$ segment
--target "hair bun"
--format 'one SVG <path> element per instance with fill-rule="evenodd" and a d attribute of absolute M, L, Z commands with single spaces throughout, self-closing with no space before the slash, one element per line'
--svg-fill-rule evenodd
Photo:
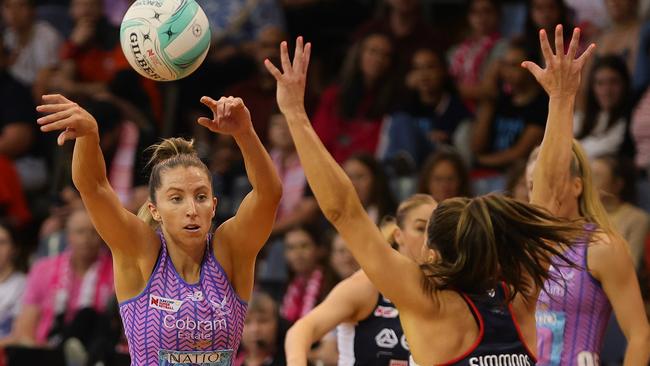
<path fill-rule="evenodd" d="M 194 146 L 194 140 L 189 140 L 178 137 L 173 137 L 171 138 L 164 139 L 158 144 L 153 145 L 148 149 L 153 150 L 153 152 L 148 164 L 150 166 L 154 166 L 164 161 L 179 155 L 184 155 L 197 156 L 197 152 Z"/>

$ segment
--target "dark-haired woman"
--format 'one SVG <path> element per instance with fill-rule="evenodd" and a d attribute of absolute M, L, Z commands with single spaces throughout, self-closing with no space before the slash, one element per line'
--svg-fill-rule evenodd
<path fill-rule="evenodd" d="M 505 359 L 512 364 L 531 365 L 535 363 L 535 302 L 548 275 L 548 263 L 553 255 L 562 256 L 562 249 L 556 243 L 570 243 L 582 233 L 581 225 L 557 220 L 545 211 L 534 206 L 496 195 L 483 196 L 474 199 L 456 198 L 441 202 L 428 221 L 426 243 L 432 254 L 431 261 L 421 265 L 392 250 L 379 230 L 365 212 L 350 182 L 318 139 L 304 110 L 304 92 L 310 47 L 298 38 L 293 64 L 289 59 L 286 42 L 281 43 L 282 72 L 267 60 L 266 66 L 278 83 L 277 98 L 281 111 L 285 114 L 309 183 L 324 214 L 342 236 L 364 271 L 382 294 L 391 300 L 400 312 L 400 320 L 412 354 L 411 364 L 427 365 L 445 363 L 455 365 L 473 365 Z M 576 61 L 563 63 L 561 67 L 549 71 L 560 80 L 574 82 L 591 50 Z"/>
<path fill-rule="evenodd" d="M 327 263 L 329 252 L 323 239 L 323 233 L 314 227 L 305 225 L 300 225 L 289 229 L 284 236 L 285 259 L 289 270 L 289 281 L 281 304 L 280 315 L 290 323 L 294 323 L 314 308 L 332 288 L 336 282 L 335 275 Z"/>
<path fill-rule="evenodd" d="M 425 162 L 421 170 L 418 185 L 418 192 L 431 195 L 436 201 L 441 202 L 448 198 L 459 197 L 471 197 L 472 195 L 470 184 L 469 172 L 461 156 L 453 150 L 441 150 L 431 155 Z"/>
<path fill-rule="evenodd" d="M 319 104 L 313 117 L 314 128 L 320 138 L 339 164 L 356 153 L 364 152 L 374 154 L 378 144 L 382 119 L 393 99 L 393 88 L 391 67 L 394 66 L 394 55 L 396 51 L 392 42 L 388 35 L 381 33 L 369 33 L 352 46 L 343 65 L 341 79 L 323 92 Z"/>
<path fill-rule="evenodd" d="M 100 150 L 97 123 L 92 116 L 73 102 L 60 95 L 46 95 L 37 111 L 47 114 L 37 120 L 43 132 L 63 130 L 57 139 L 60 146 L 67 140 L 75 140 L 72 166 L 73 180 L 97 230 L 112 251 L 116 292 L 133 365 L 166 365 L 176 363 L 203 363 L 230 364 L 240 342 L 246 309 L 253 285 L 254 267 L 256 255 L 270 234 L 281 193 L 281 185 L 269 157 L 253 129 L 248 110 L 239 98 L 221 98 L 218 102 L 206 96 L 200 100 L 213 111 L 213 118 L 200 117 L 198 123 L 214 132 L 232 135 L 242 151 L 248 174 L 253 189 L 243 201 L 236 215 L 212 232 L 211 224 L 218 200 L 212 195 L 211 174 L 198 157 L 191 142 L 178 138 L 169 139 L 156 146 L 151 161 L 152 170 L 149 183 L 149 201 L 140 211 L 150 219 L 149 223 L 132 214 L 122 206 L 107 180 L 104 159 Z"/>
<path fill-rule="evenodd" d="M 587 99 L 584 113 L 576 112 L 574 122 L 574 133 L 590 159 L 609 154 L 618 154 L 624 142 L 630 114 L 630 75 L 624 62 L 619 56 L 609 55 L 596 60 L 590 73 L 588 81 Z"/>

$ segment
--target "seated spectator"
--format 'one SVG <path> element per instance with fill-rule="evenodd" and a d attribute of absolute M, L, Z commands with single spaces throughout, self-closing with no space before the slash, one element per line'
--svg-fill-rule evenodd
<path fill-rule="evenodd" d="M 36 262 L 30 270 L 20 312 L 15 322 L 10 335 L 0 341 L 1 345 L 14 344 L 40 346 L 56 346 L 69 337 L 81 338 L 86 346 L 92 341 L 75 332 L 82 328 L 92 327 L 92 320 L 105 311 L 108 301 L 114 292 L 112 262 L 110 255 L 105 249 L 85 210 L 81 209 L 71 214 L 66 224 L 66 230 L 68 249 L 59 255 L 42 259 Z"/>
<path fill-rule="evenodd" d="M 35 9 L 35 0 L 4 0 L 2 6 L 2 18 L 6 27 L 3 41 L 8 53 L 8 68 L 10 73 L 19 81 L 31 89 L 34 101 L 40 101 L 41 95 L 45 94 L 52 72 L 59 62 L 58 54 L 62 43 L 62 39 L 58 32 L 50 25 L 43 21 L 36 20 Z"/>
<path fill-rule="evenodd" d="M 9 335 L 12 328 L 13 321 L 20 311 L 20 300 L 24 291 L 25 281 L 25 274 L 19 271 L 17 260 L 19 252 L 19 247 L 16 241 L 16 235 L 12 225 L 5 221 L 0 221 L 0 339 Z"/>
<path fill-rule="evenodd" d="M 62 63 L 51 79 L 50 89 L 65 94 L 69 97 L 77 99 L 107 92 L 109 83 L 119 70 L 126 68 L 128 64 L 119 45 L 119 30 L 109 23 L 103 12 L 102 0 L 71 0 L 70 5 L 71 16 L 74 22 L 74 27 L 69 37 L 64 43 L 61 50 Z"/>
<path fill-rule="evenodd" d="M 199 0 L 198 2 L 206 14 L 210 22 L 212 38 L 211 58 L 222 60 L 233 54 L 245 49 L 254 49 L 255 41 L 268 26 L 284 30 L 285 22 L 281 6 L 277 0 L 260 0 L 253 2 L 245 0 Z"/>
<path fill-rule="evenodd" d="M 455 134 L 459 125 L 470 121 L 471 115 L 455 93 L 447 72 L 445 61 L 441 54 L 429 48 L 422 48 L 414 53 L 411 69 L 408 75 L 409 84 L 413 89 L 404 105 L 388 117 L 384 122 L 381 145 L 379 152 L 382 160 L 389 163 L 404 161 L 410 165 L 409 171 L 414 172 L 422 163 L 427 156 L 441 146 L 454 144 Z"/>
<path fill-rule="evenodd" d="M 609 27 L 603 31 L 601 37 L 597 41 L 596 55 L 600 56 L 612 54 L 619 56 L 624 60 L 628 70 L 635 70 L 639 43 L 639 34 L 641 26 L 641 22 L 638 16 L 638 0 L 609 0 L 605 2 L 608 14 L 611 22 Z"/>
<path fill-rule="evenodd" d="M 619 57 L 610 55 L 598 59 L 593 66 L 587 81 L 588 87 L 587 101 L 584 112 L 576 112 L 574 120 L 574 134 L 581 144 L 589 158 L 612 154 L 618 154 L 621 150 L 626 134 L 629 118 L 630 83 L 629 74 L 624 62 Z"/>
<path fill-rule="evenodd" d="M 395 65 L 392 71 L 400 78 L 404 76 L 416 50 L 424 46 L 428 46 L 441 51 L 448 47 L 448 42 L 442 34 L 434 29 L 424 16 L 424 2 L 417 0 L 382 0 L 378 2 L 379 6 L 378 15 L 372 19 L 360 25 L 355 34 L 353 39 L 356 43 L 366 38 L 370 35 L 379 33 L 388 35 L 393 43 L 399 46 L 399 51 L 395 55 Z"/>
<path fill-rule="evenodd" d="M 336 233 L 333 237 L 331 246 L 330 265 L 337 276 L 339 281 L 344 280 L 360 269 L 359 265 L 347 247 L 340 234 Z"/>
<path fill-rule="evenodd" d="M 20 177 L 20 181 L 24 190 L 31 190 L 42 186 L 46 180 L 46 172 L 45 161 L 40 158 L 42 145 L 37 142 L 35 121 L 37 117 L 33 100 L 29 90 L 13 77 L 6 68 L 4 49 L 0 46 L 0 98 L 3 102 L 4 107 L 0 109 L 0 156 L 3 155 L 13 162 Z"/>
<path fill-rule="evenodd" d="M 312 120 L 316 132 L 326 147 L 338 162 L 343 162 L 353 154 L 358 152 L 375 153 L 378 143 L 382 120 L 393 100 L 393 84 L 391 80 L 394 49 L 389 37 L 380 33 L 370 33 L 351 48 L 347 56 L 340 81 L 324 91 Z"/>
<path fill-rule="evenodd" d="M 284 353 L 284 340 L 287 329 L 286 325 L 279 315 L 279 308 L 277 303 L 268 294 L 261 292 L 254 292 L 249 302 L 248 309 L 245 321 L 240 349 L 233 364 L 235 366 L 282 366 L 286 365 L 286 361 Z"/>
<path fill-rule="evenodd" d="M 242 201 L 251 188 L 250 184 L 246 176 L 245 169 L 242 156 L 233 138 L 227 135 L 217 134 L 214 138 L 211 148 L 208 166 L 212 174 L 213 190 L 215 196 L 219 197 L 219 199 L 214 220 L 217 225 L 222 223 L 233 216 Z"/>
<path fill-rule="evenodd" d="M 471 146 L 476 158 L 477 166 L 483 169 L 474 173 L 477 179 L 486 179 L 477 183 L 478 189 L 477 194 L 503 189 L 503 184 L 501 174 L 515 162 L 526 158 L 535 145 L 540 143 L 545 128 L 548 106 L 548 98 L 534 78 L 528 71 L 521 67 L 521 63 L 525 60 L 534 60 L 533 55 L 522 39 L 514 39 L 510 44 L 500 66 L 500 74 L 504 85 L 496 100 L 487 101 L 481 105 L 474 123 Z"/>
<path fill-rule="evenodd" d="M 268 125 L 271 120 L 271 116 L 276 108 L 275 94 L 276 88 L 275 81 L 265 68 L 264 64 L 264 60 L 268 59 L 275 63 L 279 61 L 278 44 L 286 39 L 286 35 L 281 28 L 269 26 L 260 31 L 254 41 L 255 46 L 251 51 L 251 55 L 254 59 L 257 67 L 256 72 L 249 78 L 233 85 L 224 92 L 224 95 L 230 95 L 242 98 L 246 103 L 250 111 L 254 129 L 264 144 L 267 142 L 268 132 Z"/>
<path fill-rule="evenodd" d="M 526 44 L 534 45 L 539 43 L 539 30 L 544 29 L 549 39 L 549 43 L 554 50 L 555 46 L 555 27 L 559 24 L 563 25 L 563 33 L 565 41 L 565 47 L 568 47 L 568 40 L 571 39 L 573 27 L 570 17 L 570 10 L 567 6 L 564 0 L 527 0 L 527 13 L 525 26 L 523 34 Z M 535 59 L 541 59 L 541 48 L 534 48 Z"/>
<path fill-rule="evenodd" d="M 291 227 L 312 221 L 318 213 L 318 207 L 314 199 L 305 199 L 305 190 L 307 186 L 306 178 L 298 157 L 285 117 L 280 113 L 276 113 L 271 116 L 269 127 L 269 153 L 282 181 L 283 193 L 276 215 L 276 220 L 272 234 L 282 234 L 286 230 Z"/>
<path fill-rule="evenodd" d="M 441 202 L 448 198 L 459 197 L 471 197 L 472 195 L 470 187 L 469 174 L 468 170 L 460 155 L 451 150 L 441 150 L 432 155 L 427 159 L 422 168 L 419 176 L 418 193 L 424 193 L 432 196 L 436 202 Z"/>
<path fill-rule="evenodd" d="M 617 232 L 621 234 L 630 247 L 633 261 L 638 271 L 642 261 L 645 242 L 650 230 L 650 216 L 634 205 L 636 199 L 635 178 L 635 171 L 632 164 L 628 164 L 627 161 L 617 156 L 605 156 L 594 159 L 591 165 L 594 183 L 600 194 L 600 198 Z"/>
<path fill-rule="evenodd" d="M 468 33 L 462 41 L 450 50 L 449 57 L 450 72 L 455 82 L 461 97 L 468 107 L 474 112 L 478 101 L 491 91 L 485 88 L 494 87 L 490 81 L 496 77 L 497 62 L 505 51 L 507 44 L 501 37 L 499 29 L 501 14 L 501 4 L 499 0 L 472 0 L 468 2 L 467 13 Z"/>
<path fill-rule="evenodd" d="M 609 20 L 605 3 L 605 0 L 565 0 L 565 4 L 570 8 L 573 15 L 575 25 L 581 29 L 581 40 L 583 36 L 587 44 L 596 39 L 605 28 L 609 25 Z"/>
<path fill-rule="evenodd" d="M 396 207 L 393 195 L 389 187 L 388 179 L 383 169 L 372 156 L 365 154 L 358 154 L 346 160 L 342 166 L 355 188 L 357 194 L 368 215 L 377 223 L 380 223 L 384 216 L 392 214 Z"/>
<path fill-rule="evenodd" d="M 41 225 L 39 233 L 39 242 L 37 250 L 33 258 L 38 259 L 44 257 L 55 256 L 63 252 L 67 247 L 67 243 L 65 229 L 65 225 L 71 213 L 83 208 L 83 204 L 80 195 L 71 184 L 63 188 L 52 201 L 49 210 L 49 216 L 45 219 Z"/>
<path fill-rule="evenodd" d="M 329 253 L 322 240 L 322 235 L 312 227 L 304 226 L 298 226 L 286 232 L 285 237 L 285 255 L 289 270 L 289 283 L 283 298 L 280 312 L 282 317 L 291 323 L 296 321 L 306 314 L 319 303 L 320 303 L 335 284 L 333 273 L 327 264 Z"/>

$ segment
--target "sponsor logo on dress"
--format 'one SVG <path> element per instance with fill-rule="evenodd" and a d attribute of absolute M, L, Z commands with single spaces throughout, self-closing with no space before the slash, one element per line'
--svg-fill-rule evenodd
<path fill-rule="evenodd" d="M 199 302 L 204 300 L 204 297 L 202 292 L 200 291 L 194 291 L 194 292 L 187 295 L 187 299 L 195 302 Z"/>
<path fill-rule="evenodd" d="M 393 348 L 400 342 L 394 330 L 392 329 L 384 328 L 379 332 L 375 338 L 376 343 L 378 347 L 385 348 Z"/>
<path fill-rule="evenodd" d="M 230 314 L 231 310 L 228 304 L 227 297 L 223 296 L 225 297 L 220 301 L 218 301 L 214 298 L 210 299 L 209 301 L 212 306 L 213 309 L 216 317 L 223 317 L 229 314 Z"/>
<path fill-rule="evenodd" d="M 381 306 L 377 306 L 377 307 L 374 312 L 374 316 L 376 317 L 389 318 L 396 318 L 400 315 L 398 309 L 391 307 Z"/>
<path fill-rule="evenodd" d="M 173 312 L 177 312 L 180 308 L 184 301 L 180 300 L 172 299 L 161 297 L 154 295 L 150 295 L 149 306 L 150 307 L 162 310 Z"/>
<path fill-rule="evenodd" d="M 230 365 L 233 352 L 232 350 L 217 351 L 176 351 L 160 350 L 158 354 L 159 356 L 159 364 L 162 366 L 169 366 L 174 365 L 181 366 L 190 365 L 223 366 Z"/>

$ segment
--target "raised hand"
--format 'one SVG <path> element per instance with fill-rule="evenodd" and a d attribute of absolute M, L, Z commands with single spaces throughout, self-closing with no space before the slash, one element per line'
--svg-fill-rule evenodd
<path fill-rule="evenodd" d="M 253 129 L 250 113 L 248 109 L 241 98 L 229 97 L 222 97 L 217 101 L 209 97 L 205 96 L 199 100 L 213 111 L 213 118 L 199 117 L 198 123 L 213 132 L 235 136 L 239 133 L 249 131 Z"/>
<path fill-rule="evenodd" d="M 550 46 L 545 30 L 540 30 L 540 43 L 545 63 L 546 68 L 543 69 L 538 65 L 530 61 L 523 61 L 522 66 L 530 71 L 546 91 L 550 97 L 562 97 L 575 96 L 579 88 L 582 68 L 593 53 L 595 46 L 593 43 L 586 49 L 580 57 L 576 58 L 580 37 L 580 28 L 574 29 L 573 35 L 566 55 L 564 49 L 563 30 L 562 25 L 557 25 L 555 32 L 555 47 L 556 53 L 554 54 Z"/>
<path fill-rule="evenodd" d="M 293 63 L 290 60 L 287 47 L 287 42 L 283 41 L 280 46 L 283 73 L 269 60 L 265 60 L 265 65 L 268 71 L 273 75 L 277 82 L 277 100 L 279 108 L 285 115 L 293 110 L 300 111 L 304 111 L 304 98 L 307 72 L 310 58 L 311 48 L 310 42 L 303 46 L 303 37 L 297 37 Z"/>
<path fill-rule="evenodd" d="M 41 131 L 48 132 L 58 130 L 64 130 L 59 135 L 57 139 L 58 145 L 63 145 L 66 140 L 73 140 L 80 137 L 94 134 L 98 135 L 98 128 L 97 123 L 93 116 L 77 104 L 69 100 L 61 95 L 57 94 L 55 95 L 43 95 L 43 102 L 44 104 L 37 106 L 37 111 L 47 115 L 38 119 L 37 122 L 40 126 Z"/>

